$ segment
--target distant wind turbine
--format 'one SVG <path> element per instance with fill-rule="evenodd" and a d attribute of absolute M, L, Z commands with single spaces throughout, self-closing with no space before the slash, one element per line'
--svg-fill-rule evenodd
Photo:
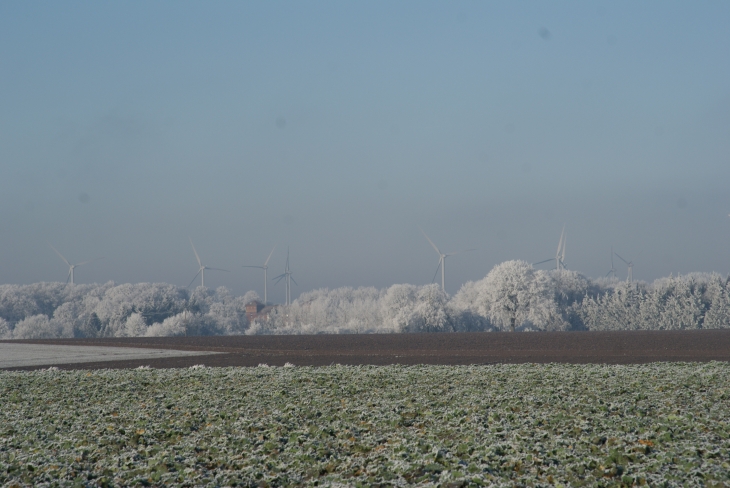
<path fill-rule="evenodd" d="M 614 259 L 613 261 L 614 252 L 612 246 L 611 247 L 611 268 L 607 274 L 606 273 L 606 277 L 607 277 L 612 274 L 613 274 L 613 277 L 616 278 L 616 270 L 614 266 Z"/>
<path fill-rule="evenodd" d="M 554 258 L 547 259 L 533 264 L 533 266 L 549 262 L 554 260 L 556 263 L 556 270 L 565 269 L 565 250 L 567 239 L 567 235 L 565 232 L 565 224 L 561 233 L 560 239 L 556 254 Z"/>
<path fill-rule="evenodd" d="M 286 291 L 286 304 L 287 306 L 291 305 L 291 282 L 294 282 L 295 285 L 298 285 L 292 277 L 292 273 L 289 267 L 289 248 L 287 248 L 287 257 L 286 262 L 285 269 L 284 273 L 276 277 L 272 278 L 272 280 L 276 280 L 275 284 L 276 284 L 283 279 L 285 279 Z"/>
<path fill-rule="evenodd" d="M 632 283 L 632 271 L 634 264 L 632 260 L 628 261 L 626 260 L 616 253 L 613 253 L 627 265 L 628 269 L 627 281 L 630 283 L 631 281 Z"/>
<path fill-rule="evenodd" d="M 264 269 L 264 302 L 265 306 L 268 302 L 267 297 L 267 275 L 268 263 L 274 251 L 276 246 L 273 247 L 263 266 L 251 266 L 245 265 L 242 267 Z"/>
<path fill-rule="evenodd" d="M 69 270 L 66 283 L 71 282 L 69 283 L 74 284 L 74 271 L 75 267 L 81 266 L 98 260 L 103 258 L 97 258 L 92 260 L 79 263 L 75 264 L 71 264 L 59 251 L 50 244 L 49 245 L 61 258 L 69 267 Z"/>
<path fill-rule="evenodd" d="M 194 246 L 191 238 L 189 237 L 190 242 L 195 254 L 197 261 L 199 265 L 199 270 L 191 281 L 187 288 L 189 288 L 196 279 L 198 275 L 201 275 L 201 286 L 205 288 L 204 281 L 204 272 L 206 269 L 213 270 L 217 270 L 221 271 L 230 272 L 227 270 L 218 268 L 208 267 L 203 265 L 199 256 Z"/>
<path fill-rule="evenodd" d="M 458 254 L 463 252 L 467 252 L 477 250 L 475 249 L 470 249 L 464 250 L 448 253 L 442 253 L 439 249 L 427 235 L 423 229 L 421 229 L 423 234 L 438 254 L 439 256 L 439 261 L 432 283 L 437 275 L 440 267 L 441 271 L 441 282 L 442 290 L 445 291 L 445 262 L 447 257 Z"/>

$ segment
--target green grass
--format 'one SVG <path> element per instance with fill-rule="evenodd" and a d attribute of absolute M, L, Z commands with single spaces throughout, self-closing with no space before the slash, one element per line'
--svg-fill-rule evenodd
<path fill-rule="evenodd" d="M 415 484 L 448 486 L 515 485 L 618 486 L 624 484 L 726 486 L 730 484 L 730 364 L 716 362 L 703 364 L 665 363 L 638 366 L 518 365 L 455 367 L 427 366 L 288 368 L 194 368 L 183 370 L 132 370 L 0 372 L 0 484 L 64 486 L 129 485 L 246 486 Z"/>

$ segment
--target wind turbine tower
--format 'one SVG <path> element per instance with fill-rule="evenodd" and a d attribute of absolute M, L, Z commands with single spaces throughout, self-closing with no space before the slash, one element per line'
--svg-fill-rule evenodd
<path fill-rule="evenodd" d="M 439 268 L 441 269 L 441 281 L 442 291 L 446 292 L 445 291 L 445 262 L 447 257 L 458 254 L 464 252 L 473 251 L 476 249 L 470 249 L 449 253 L 442 253 L 439 249 L 421 228 L 423 234 L 438 254 L 439 256 L 439 262 L 434 278 L 438 272 Z"/>
<path fill-rule="evenodd" d="M 559 244 L 558 251 L 556 255 L 557 268 L 555 269 L 561 270 L 565 270 L 565 252 L 567 240 L 567 234 L 565 234 L 565 225 L 561 234 L 561 240 Z"/>
<path fill-rule="evenodd" d="M 291 305 L 291 282 L 294 282 L 295 285 L 298 285 L 292 277 L 292 273 L 289 267 L 289 248 L 287 248 L 287 257 L 286 262 L 285 269 L 284 273 L 276 277 L 272 278 L 272 280 L 278 280 L 274 283 L 276 284 L 283 279 L 285 279 L 286 291 L 286 304 L 287 306 Z"/>
<path fill-rule="evenodd" d="M 555 260 L 556 264 L 556 270 L 565 270 L 565 250 L 567 239 L 567 235 L 565 232 L 565 225 L 564 225 L 560 238 L 558 247 L 554 258 L 547 259 L 533 264 L 533 266 Z"/>
<path fill-rule="evenodd" d="M 267 275 L 268 263 L 274 251 L 276 246 L 273 247 L 263 266 L 249 266 L 245 265 L 242 267 L 264 269 L 264 305 L 268 304 L 267 293 Z"/>
<path fill-rule="evenodd" d="M 81 266 L 98 260 L 103 258 L 97 258 L 92 260 L 79 263 L 75 264 L 71 264 L 56 248 L 49 244 L 49 245 L 61 258 L 69 267 L 69 270 L 66 283 L 74 284 L 74 271 L 75 267 Z"/>
<path fill-rule="evenodd" d="M 204 281 L 204 273 L 206 269 L 222 271 L 229 272 L 228 270 L 218 268 L 208 267 L 203 265 L 199 256 L 195 248 L 191 238 L 189 237 L 190 242 L 196 257 L 197 261 L 199 265 L 199 270 L 191 281 L 187 288 L 189 288 L 196 279 L 198 275 L 201 275 L 201 286 L 205 288 Z"/>
<path fill-rule="evenodd" d="M 614 253 L 612 246 L 611 248 L 611 268 L 607 274 L 606 273 L 606 277 L 613 275 L 613 278 L 616 278 L 616 270 L 614 264 L 614 259 L 613 261 Z"/>
<path fill-rule="evenodd" d="M 619 255 L 617 253 L 613 253 L 627 265 L 628 269 L 627 281 L 630 283 L 632 282 L 632 272 L 633 266 L 634 264 L 632 260 L 628 261 L 627 261 Z"/>

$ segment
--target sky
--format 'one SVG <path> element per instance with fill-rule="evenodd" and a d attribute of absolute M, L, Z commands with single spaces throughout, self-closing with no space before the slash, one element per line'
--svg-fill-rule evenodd
<path fill-rule="evenodd" d="M 76 282 L 164 282 L 187 286 L 199 268 L 188 239 L 192 239 L 204 265 L 230 270 L 206 272 L 206 285 L 241 294 L 253 289 L 263 295 L 263 271 L 241 266 L 262 264 L 275 245 L 268 277 L 282 273 L 289 247 L 294 296 L 318 288 L 431 283 L 439 258 L 421 232 L 422 228 L 443 252 L 477 249 L 447 258 L 446 290 L 453 295 L 465 281 L 482 279 L 497 263 L 516 258 L 534 262 L 554 257 L 563 225 L 567 231 L 566 266 L 590 277 L 604 276 L 611 268 L 611 248 L 634 264 L 633 279 L 647 280 L 696 271 L 730 273 L 730 7 L 729 1 L 495 2 L 368 2 L 6 1 L 0 3 L 0 284 L 66 280 L 68 268 L 49 244 L 72 262 L 101 259 L 75 269 Z M 283 302 L 284 286 L 269 283 L 270 300 Z M 614 258 L 619 278 L 626 278 L 626 265 Z"/>

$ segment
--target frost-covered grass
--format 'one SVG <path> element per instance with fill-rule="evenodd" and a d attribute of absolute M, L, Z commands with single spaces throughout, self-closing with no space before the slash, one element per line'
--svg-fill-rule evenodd
<path fill-rule="evenodd" d="M 730 364 L 717 362 L 704 364 L 657 364 L 636 366 L 564 365 L 325 367 L 192 368 L 185 370 L 135 370 L 0 372 L 0 484 L 53 485 L 198 485 L 230 486 L 419 484 L 448 486 L 505 484 L 511 486 L 651 484 L 721 486 L 730 484 Z"/>

